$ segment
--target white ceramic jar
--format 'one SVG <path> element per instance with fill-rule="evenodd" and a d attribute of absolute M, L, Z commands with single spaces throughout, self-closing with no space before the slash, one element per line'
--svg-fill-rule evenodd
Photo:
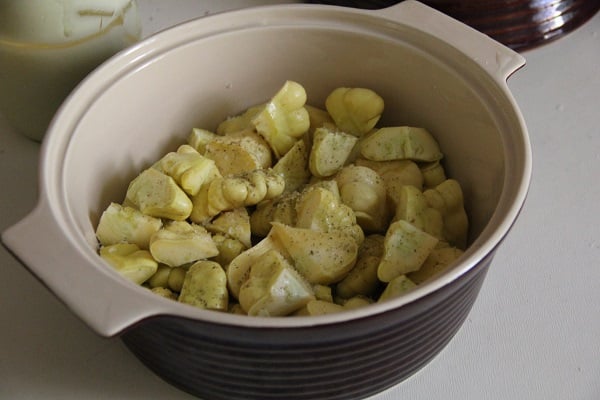
<path fill-rule="evenodd" d="M 140 38 L 141 29 L 135 0 L 30 0 L 26 2 L 13 0 L 0 0 L 0 111 L 15 129 L 34 140 L 42 140 L 49 123 L 60 105 L 76 85 L 100 63 Z"/>

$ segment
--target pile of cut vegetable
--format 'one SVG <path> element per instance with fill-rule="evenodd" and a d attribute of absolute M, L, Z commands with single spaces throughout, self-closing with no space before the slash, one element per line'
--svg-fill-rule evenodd
<path fill-rule="evenodd" d="M 123 202 L 110 204 L 101 216 L 96 230 L 100 256 L 124 277 L 151 290 L 158 295 L 204 309 L 256 316 L 318 315 L 342 311 L 397 297 L 441 272 L 462 254 L 467 243 L 468 220 L 459 183 L 447 177 L 441 161 L 443 154 L 435 138 L 425 128 L 406 126 L 376 127 L 384 110 L 384 100 L 374 91 L 364 88 L 337 88 L 327 97 L 324 110 L 308 105 L 306 91 L 299 83 L 287 81 L 269 101 L 222 121 L 214 130 L 195 128 L 177 150 L 165 155 L 130 182 Z"/>

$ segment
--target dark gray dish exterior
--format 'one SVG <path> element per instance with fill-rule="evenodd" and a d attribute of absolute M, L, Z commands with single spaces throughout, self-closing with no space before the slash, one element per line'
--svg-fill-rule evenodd
<path fill-rule="evenodd" d="M 129 349 L 151 370 L 170 384 L 205 400 L 266 399 L 304 399 L 308 400 L 361 399 L 380 392 L 405 380 L 424 366 L 442 350 L 463 324 L 478 294 L 494 253 L 487 255 L 477 266 L 450 284 L 426 297 L 388 312 L 342 323 L 312 327 L 277 329 L 236 327 L 168 316 L 153 317 L 128 329 L 121 337 Z"/>

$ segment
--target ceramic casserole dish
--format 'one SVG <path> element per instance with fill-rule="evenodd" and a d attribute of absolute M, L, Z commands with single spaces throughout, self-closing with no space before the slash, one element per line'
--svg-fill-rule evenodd
<path fill-rule="evenodd" d="M 526 197 L 531 173 L 531 152 L 526 125 L 507 84 L 508 77 L 525 63 L 521 56 L 484 35 L 416 1 L 406 1 L 387 9 L 372 11 L 321 5 L 268 6 L 229 12 L 195 20 L 163 31 L 118 54 L 88 76 L 64 103 L 52 123 L 41 149 L 39 203 L 27 217 L 2 233 L 2 242 L 28 269 L 98 335 L 121 338 L 142 362 L 166 381 L 203 399 L 363 399 L 401 382 L 426 365 L 450 341 L 465 320 L 479 292 L 495 252 L 517 218 Z M 287 79 L 302 83 L 308 94 L 308 103 L 322 107 L 328 92 L 339 86 L 369 87 L 386 100 L 383 124 L 424 126 L 434 134 L 445 154 L 445 169 L 462 184 L 471 225 L 468 248 L 460 259 L 438 277 L 399 298 L 342 313 L 321 316 L 267 318 L 236 315 L 198 309 L 156 296 L 146 289 L 124 280 L 98 257 L 95 228 L 102 210 L 112 201 L 123 198 L 129 180 L 184 140 L 192 127 L 213 127 L 220 121 L 266 99 Z"/>

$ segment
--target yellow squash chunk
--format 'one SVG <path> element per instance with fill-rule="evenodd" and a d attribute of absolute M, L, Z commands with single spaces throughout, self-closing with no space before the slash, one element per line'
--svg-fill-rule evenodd
<path fill-rule="evenodd" d="M 234 175 L 240 174 L 258 169 L 262 169 L 271 167 L 272 162 L 270 146 L 261 137 L 252 130 L 248 130 L 222 136 L 220 136 L 208 142 L 205 147 L 205 157 L 212 159 L 223 176 Z"/>
<path fill-rule="evenodd" d="M 353 210 L 341 202 L 335 181 L 330 181 L 335 190 L 324 189 L 327 185 L 323 186 L 319 184 L 312 185 L 302 193 L 296 203 L 296 227 L 308 229 L 323 232 L 330 232 L 341 230 L 353 237 L 359 245 L 364 239 L 364 233 L 356 221 L 356 217 Z"/>
<path fill-rule="evenodd" d="M 343 304 L 343 306 L 345 310 L 349 310 L 353 309 L 360 308 L 367 306 L 373 303 L 373 302 L 374 301 L 367 297 L 359 295 L 358 295 L 346 300 Z"/>
<path fill-rule="evenodd" d="M 170 221 L 160 230 L 152 236 L 150 243 L 150 251 L 155 259 L 160 262 L 170 266 L 179 266 L 202 259 L 213 257 L 218 254 L 218 250 L 209 233 L 205 228 L 199 225 L 188 223 L 184 221 Z"/>
<path fill-rule="evenodd" d="M 423 193 L 429 205 L 437 210 L 441 213 L 443 220 L 443 238 L 452 245 L 465 250 L 467 243 L 469 224 L 468 217 L 464 207 L 463 193 L 460 184 L 455 179 L 448 179 L 432 189 L 428 189 Z"/>
<path fill-rule="evenodd" d="M 342 298 L 347 299 L 357 295 L 361 295 L 370 296 L 375 292 L 379 285 L 377 273 L 381 257 L 377 256 L 368 256 L 359 258 L 355 265 L 349 272 L 336 286 L 336 294 Z"/>
<path fill-rule="evenodd" d="M 273 167 L 274 172 L 282 176 L 285 182 L 285 192 L 290 192 L 296 190 L 308 182 L 311 176 L 308 166 L 309 154 L 309 148 L 306 140 L 302 139 L 295 142 L 291 149 L 283 156 L 281 157 Z"/>
<path fill-rule="evenodd" d="M 359 248 L 358 258 L 373 256 L 377 257 L 381 257 L 384 250 L 384 246 L 385 236 L 378 234 L 373 234 L 366 236 L 363 242 Z"/>
<path fill-rule="evenodd" d="M 361 143 L 361 155 L 370 160 L 379 161 L 400 160 L 407 159 L 417 161 L 435 161 L 441 159 L 443 155 L 437 142 L 429 132 L 423 128 L 404 126 L 397 127 L 387 127 L 379 129 L 366 137 Z"/>
<path fill-rule="evenodd" d="M 173 292 L 169 289 L 164 287 L 155 287 L 150 290 L 155 294 L 162 297 L 172 300 L 177 300 L 178 296 L 177 294 Z"/>
<path fill-rule="evenodd" d="M 203 156 L 199 153 L 190 145 L 183 145 L 178 148 L 177 152 L 171 152 L 165 155 L 155 166 L 160 171 L 172 177 L 183 190 L 191 196 L 196 195 L 202 186 L 221 175 L 214 161 L 209 158 Z"/>
<path fill-rule="evenodd" d="M 365 231 L 372 232 L 383 232 L 387 228 L 388 218 L 387 191 L 384 181 L 377 172 L 367 167 L 350 165 L 343 168 L 335 177 L 338 186 L 342 202 L 352 208 L 356 216 L 357 222 Z"/>
<path fill-rule="evenodd" d="M 180 221 L 184 220 L 189 217 L 192 210 L 192 203 L 190 199 L 171 177 L 153 168 L 149 168 L 138 175 L 130 184 L 127 191 L 125 202 L 134 205 L 143 213 L 154 217 L 170 219 Z"/>
<path fill-rule="evenodd" d="M 142 284 L 152 276 L 158 268 L 158 264 L 147 250 L 142 250 L 136 244 L 120 243 L 101 247 L 99 253 L 102 258 L 106 261 L 121 275 L 125 278 L 137 284 Z"/>
<path fill-rule="evenodd" d="M 213 233 L 219 233 L 224 234 L 239 241 L 244 244 L 247 248 L 251 247 L 251 233 L 250 218 L 247 209 L 244 207 L 240 207 L 235 209 L 223 212 L 206 225 L 207 230 Z"/>
<path fill-rule="evenodd" d="M 399 275 L 390 281 L 380 296 L 378 300 L 380 302 L 388 300 L 394 298 L 398 297 L 404 294 L 417 286 L 414 282 L 405 275 Z"/>
<path fill-rule="evenodd" d="M 309 130 L 312 138 L 312 135 L 317 128 L 324 127 L 335 128 L 335 123 L 327 111 L 323 109 L 309 105 L 310 104 L 305 104 L 305 108 L 309 115 L 310 126 Z"/>
<path fill-rule="evenodd" d="M 248 129 L 254 129 L 254 125 L 252 121 L 258 113 L 264 109 L 264 104 L 259 105 L 255 106 L 249 108 L 241 114 L 228 118 L 221 122 L 218 126 L 216 132 L 219 135 L 225 135 L 234 133 Z"/>
<path fill-rule="evenodd" d="M 439 160 L 427 163 L 423 163 L 420 167 L 423 177 L 423 185 L 426 189 L 435 187 L 443 182 L 447 179 L 444 167 L 442 165 Z"/>
<path fill-rule="evenodd" d="M 247 315 L 247 314 L 243 309 L 239 303 L 230 303 L 228 308 L 227 312 L 231 314 L 242 315 Z"/>
<path fill-rule="evenodd" d="M 150 288 L 162 287 L 167 288 L 168 286 L 168 279 L 172 269 L 173 268 L 164 264 L 159 264 L 157 269 L 155 273 L 147 280 L 147 283 Z"/>
<path fill-rule="evenodd" d="M 133 243 L 143 249 L 148 249 L 149 245 L 150 237 L 162 227 L 162 223 L 161 219 L 146 215 L 134 208 L 122 206 L 116 203 L 111 203 L 103 213 L 100 218 L 96 231 L 96 235 L 101 245 L 105 246 L 120 243 Z"/>
<path fill-rule="evenodd" d="M 290 81 L 286 81 L 283 86 L 252 120 L 258 133 L 267 141 L 278 159 L 282 157 L 294 144 L 299 139 L 307 132 L 310 126 L 310 121 L 308 112 L 304 107 L 306 100 L 306 93 L 303 87 L 296 82 Z"/>
<path fill-rule="evenodd" d="M 297 220 L 296 227 L 326 232 L 337 229 L 341 229 L 356 224 L 355 216 L 350 208 L 340 203 L 338 196 L 331 191 L 318 186 L 313 186 L 303 192 L 296 203 Z"/>
<path fill-rule="evenodd" d="M 219 254 L 211 259 L 217 262 L 225 269 L 227 269 L 232 260 L 236 258 L 239 255 L 249 247 L 245 245 L 237 239 L 231 238 L 222 234 L 218 234 L 213 235 L 213 240 L 215 243 L 219 252 Z"/>
<path fill-rule="evenodd" d="M 362 88 L 352 88 L 340 87 L 331 92 L 326 100 L 326 109 L 339 129 L 352 135 L 359 137 L 370 131 L 378 122 L 384 109 L 384 101 L 379 95 L 370 89 Z"/>
<path fill-rule="evenodd" d="M 357 296 L 371 296 L 378 290 L 380 283 L 377 274 L 379 264 L 384 251 L 384 244 L 385 236 L 378 234 L 373 234 L 366 237 L 360 246 L 358 251 L 357 262 L 344 279 L 337 283 L 335 290 L 338 299 L 348 299 Z"/>
<path fill-rule="evenodd" d="M 295 313 L 294 312 L 294 316 L 316 316 L 337 313 L 344 311 L 346 309 L 342 306 L 328 301 L 315 299 L 310 301 L 302 308 Z"/>
<path fill-rule="evenodd" d="M 193 128 L 188 136 L 187 141 L 188 144 L 201 154 L 204 154 L 206 146 L 210 141 L 219 137 L 220 136 L 208 130 L 199 128 Z"/>
<path fill-rule="evenodd" d="M 231 294 L 234 298 L 238 298 L 240 288 L 248 278 L 253 264 L 257 262 L 263 255 L 272 250 L 280 252 L 282 251 L 281 245 L 272 238 L 272 233 L 265 237 L 265 238 L 255 245 L 242 253 L 231 261 L 227 269 L 227 276 L 229 289 Z"/>
<path fill-rule="evenodd" d="M 163 287 L 175 292 L 180 292 L 187 270 L 182 267 L 171 267 L 165 264 L 159 264 L 158 269 L 150 279 L 146 282 L 150 288 Z"/>
<path fill-rule="evenodd" d="M 337 182 L 333 179 L 324 179 L 313 177 L 310 182 L 309 185 L 304 188 L 301 192 L 303 194 L 310 190 L 315 188 L 319 188 L 327 190 L 331 192 L 337 202 L 341 204 L 341 198 L 338 187 Z"/>
<path fill-rule="evenodd" d="M 438 243 L 438 239 L 421 230 L 404 220 L 400 220 L 391 224 L 386 234 L 384 242 L 384 252 L 378 268 L 378 278 L 383 282 L 389 282 L 398 276 L 414 271 L 418 270 Z"/>
<path fill-rule="evenodd" d="M 326 180 L 316 182 L 308 187 L 301 193 L 299 198 L 296 203 L 296 227 L 309 229 L 324 232 L 332 232 L 337 230 L 341 230 L 354 238 L 356 242 L 360 245 L 364 239 L 364 233 L 361 227 L 357 223 L 355 214 L 353 210 L 342 202 L 337 187 L 337 183 L 333 180 Z"/>
<path fill-rule="evenodd" d="M 421 171 L 415 162 L 408 160 L 380 161 L 375 161 L 363 159 L 357 159 L 355 164 L 359 166 L 364 166 L 372 169 L 378 173 L 384 181 L 386 187 L 388 198 L 392 204 L 392 209 L 396 208 L 399 201 L 401 188 L 405 185 L 411 185 L 420 189 L 423 187 L 423 177 Z"/>
<path fill-rule="evenodd" d="M 182 288 L 185 278 L 187 274 L 187 269 L 183 267 L 175 267 L 172 268 L 168 278 L 168 287 L 172 290 L 176 292 L 180 292 Z"/>
<path fill-rule="evenodd" d="M 327 285 L 340 281 L 351 270 L 356 261 L 358 246 L 355 239 L 342 231 L 320 232 L 307 229 L 291 227 L 278 223 L 273 223 L 272 234 L 274 240 L 278 241 L 290 257 L 293 265 L 309 283 Z"/>
<path fill-rule="evenodd" d="M 297 200 L 300 196 L 297 191 L 284 193 L 280 197 L 267 201 L 259 203 L 250 218 L 250 222 L 252 234 L 261 237 L 265 237 L 270 231 L 272 222 L 279 222 L 288 225 L 295 225 L 297 217 L 296 207 Z"/>
<path fill-rule="evenodd" d="M 411 280 L 417 284 L 420 284 L 432 278 L 445 270 L 448 266 L 462 255 L 463 251 L 454 247 L 442 247 L 438 248 L 435 248 L 418 271 L 412 272 L 407 275 Z"/>
<path fill-rule="evenodd" d="M 313 176 L 320 177 L 328 177 L 333 175 L 341 169 L 345 164 L 358 140 L 356 137 L 341 131 L 336 131 L 322 127 L 315 130 L 313 138 L 313 144 L 310 151 L 309 162 L 309 169 Z"/>
<path fill-rule="evenodd" d="M 211 208 L 209 201 L 209 194 L 210 182 L 209 184 L 203 185 L 200 190 L 196 195 L 192 197 L 192 201 L 193 207 L 191 212 L 189 218 L 193 223 L 205 224 L 222 210 Z"/>
<path fill-rule="evenodd" d="M 183 303 L 189 304 L 202 309 L 225 311 L 228 309 L 228 297 L 227 282 L 225 272 L 218 263 L 211 261 L 199 261 L 190 266 L 185 277 L 178 300 Z"/>
<path fill-rule="evenodd" d="M 440 211 L 434 208 L 430 207 L 425 196 L 417 187 L 406 185 L 401 188 L 398 206 L 397 205 L 394 221 L 402 219 L 410 223 L 420 229 L 439 239 L 443 239 L 443 229 L 444 225 L 442 215 Z"/>
<path fill-rule="evenodd" d="M 333 302 L 333 295 L 331 286 L 317 284 L 312 286 L 313 291 L 316 299 L 331 302 Z"/>
<path fill-rule="evenodd" d="M 310 286 L 278 251 L 270 250 L 261 256 L 252 266 L 248 278 L 242 285 L 239 291 L 239 303 L 248 315 L 261 316 L 285 316 L 301 308 L 308 302 L 314 299 L 314 294 Z"/>
<path fill-rule="evenodd" d="M 204 223 L 221 212 L 247 206 L 253 206 L 264 200 L 270 200 L 282 194 L 285 187 L 285 183 L 282 177 L 271 170 L 272 169 L 265 170 L 261 169 L 239 175 L 217 178 L 211 181 L 208 185 L 204 185 L 196 196 L 193 197 L 193 209 L 189 218 L 194 222 L 199 223 Z"/>

